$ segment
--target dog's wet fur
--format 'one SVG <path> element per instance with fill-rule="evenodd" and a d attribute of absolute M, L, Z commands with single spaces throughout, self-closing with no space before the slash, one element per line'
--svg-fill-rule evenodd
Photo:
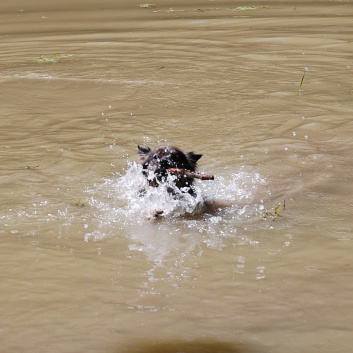
<path fill-rule="evenodd" d="M 196 154 L 192 152 L 185 153 L 177 147 L 166 145 L 167 146 L 162 146 L 152 149 L 148 147 L 144 147 L 138 146 L 138 152 L 143 169 L 143 173 L 146 177 L 150 186 L 156 187 L 161 184 L 166 182 L 168 177 L 170 168 L 179 168 L 195 172 L 197 168 L 197 162 L 203 156 L 200 154 Z M 176 175 L 173 181 L 174 185 L 183 192 L 187 192 L 193 194 L 194 191 L 192 187 L 193 182 L 193 178 L 186 177 L 185 175 Z"/>
<path fill-rule="evenodd" d="M 182 174 L 173 175 L 173 178 L 168 178 L 170 174 L 169 168 L 185 169 L 194 173 L 197 168 L 197 162 L 203 155 L 192 152 L 184 153 L 180 148 L 173 146 L 167 145 L 154 148 L 138 146 L 138 152 L 143 170 L 142 172 L 151 187 L 158 187 L 160 184 L 166 186 L 167 191 L 177 198 L 182 195 L 189 194 L 196 198 L 196 192 L 193 186 L 194 178 L 187 177 Z M 213 214 L 222 208 L 229 207 L 234 203 L 226 202 L 221 202 L 202 198 L 193 212 L 188 216 L 197 217 L 206 213 Z M 158 219 L 164 215 L 164 211 L 160 209 L 156 209 L 151 215 L 151 219 Z M 141 197 L 146 191 L 142 190 Z"/>

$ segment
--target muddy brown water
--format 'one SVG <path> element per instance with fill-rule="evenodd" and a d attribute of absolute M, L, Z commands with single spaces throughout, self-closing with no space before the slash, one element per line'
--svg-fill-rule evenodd
<path fill-rule="evenodd" d="M 154 6 L 135 1 L 6 1 L 0 3 L 1 161 L 0 177 L 1 317 L 0 334 L 1 352 L 198 352 L 322 352 L 350 352 L 353 344 L 352 182 L 353 102 L 353 8 L 349 1 L 256 2 L 220 1 L 156 1 Z M 154 146 L 167 143 L 202 154 L 199 171 L 215 174 L 215 181 L 197 181 L 198 199 L 173 199 L 161 189 L 149 190 L 143 198 L 138 193 L 144 183 L 136 154 L 137 144 Z M 193 212 L 206 199 L 224 206 L 209 214 Z M 157 221 L 149 218 L 154 209 L 163 207 L 166 217 Z"/>

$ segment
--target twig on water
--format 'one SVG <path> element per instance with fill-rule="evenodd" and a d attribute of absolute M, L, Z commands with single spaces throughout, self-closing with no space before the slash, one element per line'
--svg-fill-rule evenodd
<path fill-rule="evenodd" d="M 302 90 L 302 87 L 304 82 L 305 74 L 308 70 L 309 71 L 308 67 L 305 67 L 304 70 L 302 78 L 300 84 L 299 88 L 299 92 L 303 91 Z"/>

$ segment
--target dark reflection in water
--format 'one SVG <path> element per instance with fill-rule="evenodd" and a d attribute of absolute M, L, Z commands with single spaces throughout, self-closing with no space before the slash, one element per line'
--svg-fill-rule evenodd
<path fill-rule="evenodd" d="M 133 353 L 137 352 L 144 353 L 270 353 L 262 347 L 261 347 L 246 343 L 228 342 L 223 342 L 211 339 L 199 339 L 194 341 L 176 340 L 166 341 L 157 343 L 153 342 L 140 341 L 137 343 L 130 346 L 125 349 L 117 348 L 115 352 L 118 353 Z"/>

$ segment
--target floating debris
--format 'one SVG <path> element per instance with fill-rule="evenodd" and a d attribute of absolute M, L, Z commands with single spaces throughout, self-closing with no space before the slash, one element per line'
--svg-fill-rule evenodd
<path fill-rule="evenodd" d="M 240 11 L 255 10 L 259 8 L 256 6 L 239 6 L 234 8 L 233 7 L 233 11 L 239 12 Z"/>
<path fill-rule="evenodd" d="M 80 198 L 77 202 L 72 204 L 74 206 L 80 207 L 84 207 L 85 205 L 83 202 L 82 203 Z"/>
<path fill-rule="evenodd" d="M 40 57 L 35 58 L 35 61 L 39 63 L 56 63 L 61 59 L 70 57 L 73 55 L 68 54 L 64 54 L 54 53 L 56 54 L 42 55 L 38 56 Z"/>
<path fill-rule="evenodd" d="M 285 211 L 285 200 L 284 198 L 283 205 L 279 204 L 276 206 L 273 213 L 271 212 L 264 212 L 262 217 L 265 221 L 267 218 L 267 217 L 271 217 L 273 221 L 277 218 L 281 217 L 283 216 L 279 214 L 279 210 L 283 207 L 283 211 Z"/>
<path fill-rule="evenodd" d="M 305 66 L 302 78 L 300 84 L 299 88 L 299 92 L 303 91 L 302 90 L 302 87 L 304 82 L 305 74 L 308 70 L 309 71 L 310 70 L 306 67 Z"/>

